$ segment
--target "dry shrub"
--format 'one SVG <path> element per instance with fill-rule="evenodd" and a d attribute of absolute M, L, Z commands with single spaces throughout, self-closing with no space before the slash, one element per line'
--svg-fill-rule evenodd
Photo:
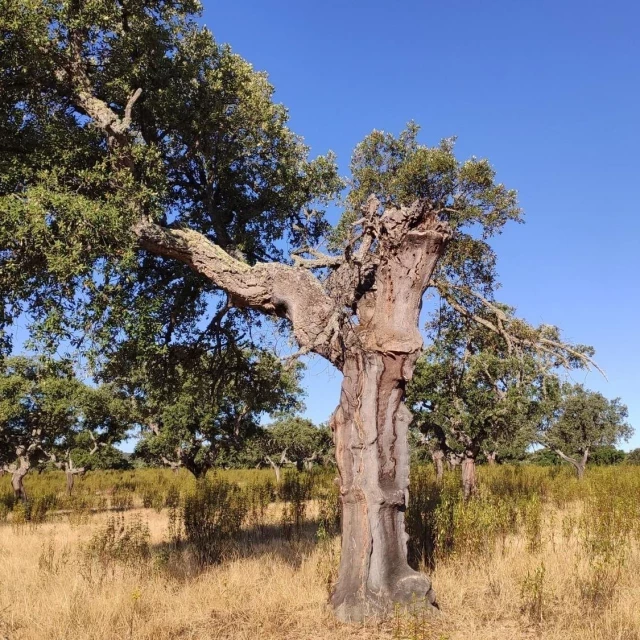
<path fill-rule="evenodd" d="M 247 503 L 244 492 L 238 486 L 217 478 L 211 480 L 205 479 L 199 482 L 195 492 L 185 497 L 183 511 L 183 523 L 186 540 L 198 564 L 204 566 L 218 562 L 227 550 L 231 541 L 239 534 L 247 509 Z"/>

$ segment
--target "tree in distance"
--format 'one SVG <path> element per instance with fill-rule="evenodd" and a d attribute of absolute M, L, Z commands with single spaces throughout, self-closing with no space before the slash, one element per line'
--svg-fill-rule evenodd
<path fill-rule="evenodd" d="M 562 391 L 562 398 L 557 409 L 553 413 L 540 423 L 538 438 L 539 442 L 575 468 L 578 478 L 582 479 L 591 452 L 597 447 L 613 446 L 622 440 L 628 440 L 633 433 L 633 429 L 627 421 L 628 410 L 618 397 L 610 401 L 600 393 L 588 390 L 579 384 L 564 384 Z"/>
<path fill-rule="evenodd" d="M 496 303 L 485 303 L 473 312 L 474 318 L 453 308 L 441 308 L 437 316 L 427 327 L 431 342 L 418 362 L 414 376 L 408 388 L 408 403 L 414 413 L 414 423 L 422 435 L 422 441 L 428 448 L 436 466 L 437 478 L 441 481 L 445 460 L 460 464 L 463 492 L 466 499 L 475 493 L 477 486 L 475 466 L 478 457 L 482 452 L 489 463 L 494 462 L 498 451 L 524 450 L 535 441 L 535 429 L 541 414 L 545 412 L 557 396 L 558 384 L 553 370 L 561 364 L 567 367 L 583 366 L 585 361 L 580 357 L 566 358 L 564 362 L 549 357 L 544 340 L 560 343 L 560 331 L 555 327 L 545 325 L 535 328 L 516 318 L 513 309 Z M 582 346 L 576 348 L 579 355 L 592 355 L 593 349 Z M 517 336 L 529 336 L 528 341 L 518 343 Z M 502 327 L 501 332 L 486 324 Z"/>
<path fill-rule="evenodd" d="M 123 439 L 132 425 L 125 402 L 107 386 L 96 388 L 84 384 L 75 377 L 71 363 L 37 358 L 13 357 L 0 360 L 0 467 L 12 475 L 12 486 L 17 497 L 26 501 L 27 495 L 24 486 L 24 478 L 32 467 L 49 462 L 66 472 L 68 494 L 72 492 L 75 476 L 84 474 L 87 467 L 77 465 L 78 461 L 88 461 L 104 447 L 109 447 Z"/>
<path fill-rule="evenodd" d="M 311 420 L 293 415 L 289 415 L 281 417 L 264 429 L 261 435 L 263 442 L 259 448 L 263 452 L 264 458 L 274 470 L 277 482 L 281 481 L 281 470 L 283 466 L 293 465 L 300 471 L 311 468 L 314 463 L 323 463 L 330 459 L 333 444 L 330 431 L 326 426 L 316 427 Z"/>
<path fill-rule="evenodd" d="M 245 446 L 245 441 L 259 432 L 261 415 L 299 408 L 301 391 L 298 385 L 298 368 L 285 366 L 269 352 L 243 348 L 232 342 L 220 352 L 213 353 L 199 349 L 167 349 L 168 364 L 161 360 L 154 366 L 131 370 L 127 368 L 129 358 L 125 358 L 119 382 L 127 396 L 134 401 L 142 435 L 136 446 L 135 455 L 147 462 L 164 464 L 176 470 L 183 466 L 197 478 L 205 477 L 207 471 L 223 461 L 227 461 Z"/>

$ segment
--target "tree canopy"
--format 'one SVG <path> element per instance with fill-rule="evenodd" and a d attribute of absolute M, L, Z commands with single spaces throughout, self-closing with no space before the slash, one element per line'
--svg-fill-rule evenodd
<path fill-rule="evenodd" d="M 4 324 L 25 310 L 34 320 L 33 333 L 51 344 L 64 336 L 104 354 L 129 337 L 155 350 L 167 340 L 182 341 L 213 334 L 216 328 L 197 322 L 217 305 L 224 305 L 217 287 L 208 279 L 175 261 L 147 253 L 135 254 L 131 226 L 142 215 L 174 228 L 196 229 L 226 251 L 248 263 L 282 258 L 282 240 L 294 246 L 316 239 L 327 228 L 321 206 L 341 185 L 331 156 L 308 160 L 308 148 L 287 126 L 287 109 L 272 101 L 273 90 L 266 77 L 224 45 L 217 44 L 209 32 L 194 20 L 200 3 L 138 0 L 124 4 L 110 0 L 43 2 L 2 0 L 0 26 L 4 35 L 0 48 L 2 95 L 0 99 L 0 247 Z"/>
<path fill-rule="evenodd" d="M 301 390 L 298 385 L 298 372 L 296 368 L 283 366 L 282 362 L 269 352 L 245 349 L 233 344 L 215 354 L 197 348 L 176 350 L 170 349 L 170 363 L 160 360 L 155 367 L 146 363 L 138 369 L 123 371 L 120 386 L 133 401 L 143 435 L 136 447 L 136 456 L 148 461 L 163 463 L 173 467 L 183 466 L 197 477 L 202 476 L 220 460 L 227 461 L 244 446 L 245 440 L 258 432 L 262 414 L 291 410 L 300 407 Z"/>
<path fill-rule="evenodd" d="M 542 417 L 554 408 L 559 398 L 559 382 L 555 373 L 559 362 L 535 341 L 515 344 L 512 337 L 525 334 L 546 334 L 561 344 L 560 331 L 554 327 L 531 327 L 521 320 L 515 320 L 514 309 L 496 303 L 474 310 L 472 319 L 467 312 L 443 306 L 427 327 L 430 342 L 417 364 L 415 374 L 408 388 L 408 402 L 414 412 L 414 425 L 423 433 L 423 441 L 431 450 L 435 461 L 444 454 L 452 461 L 473 465 L 480 452 L 491 461 L 499 452 L 509 455 L 524 455 L 526 448 L 535 441 L 535 430 Z M 463 482 L 467 495 L 475 489 L 475 476 L 471 468 L 468 479 L 463 472 Z M 507 326 L 518 323 L 518 333 L 511 333 Z M 577 366 L 585 364 L 583 360 L 577 358 L 570 361 Z M 575 347 L 589 353 L 593 352 L 586 347 Z M 496 330 L 500 323 L 505 329 Z"/>
<path fill-rule="evenodd" d="M 577 384 L 571 385 L 567 383 L 563 388 L 562 400 L 552 415 L 540 423 L 538 437 L 541 443 L 575 466 L 579 477 L 582 477 L 589 455 L 595 447 L 612 446 L 623 440 L 627 440 L 633 433 L 631 425 L 627 422 L 628 410 L 618 397 L 610 401 L 599 393 L 585 389 L 583 385 Z"/>
<path fill-rule="evenodd" d="M 315 463 L 324 463 L 331 457 L 332 439 L 329 430 L 325 427 L 317 427 L 311 420 L 293 415 L 286 415 L 281 417 L 264 429 L 262 436 L 265 442 L 261 448 L 266 459 L 274 468 L 278 477 L 278 467 L 288 464 L 294 465 L 300 470 Z"/>

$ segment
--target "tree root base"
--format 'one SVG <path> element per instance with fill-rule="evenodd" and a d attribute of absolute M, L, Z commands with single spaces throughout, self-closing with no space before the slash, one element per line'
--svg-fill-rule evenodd
<path fill-rule="evenodd" d="M 347 623 L 360 623 L 372 620 L 382 620 L 394 614 L 399 610 L 415 612 L 416 609 L 434 613 L 438 611 L 435 595 L 429 579 L 423 574 L 416 573 L 400 579 L 397 583 L 393 592 L 387 595 L 375 593 L 368 591 L 364 596 L 346 597 L 339 601 L 339 593 L 335 591 L 331 599 L 335 616 L 339 621 Z"/>

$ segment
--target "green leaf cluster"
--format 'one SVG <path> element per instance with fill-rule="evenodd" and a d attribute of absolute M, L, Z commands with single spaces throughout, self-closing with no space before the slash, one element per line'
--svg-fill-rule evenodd
<path fill-rule="evenodd" d="M 111 387 L 106 385 L 98 388 L 86 385 L 76 377 L 70 362 L 18 356 L 5 359 L 0 364 L 0 457 L 3 464 L 12 464 L 19 448 L 28 451 L 31 464 L 43 462 L 55 455 L 58 459 L 65 458 L 71 450 L 77 450 L 77 455 L 87 455 L 97 443 L 101 445 L 111 445 L 123 439 L 133 425 L 126 401 Z"/>

